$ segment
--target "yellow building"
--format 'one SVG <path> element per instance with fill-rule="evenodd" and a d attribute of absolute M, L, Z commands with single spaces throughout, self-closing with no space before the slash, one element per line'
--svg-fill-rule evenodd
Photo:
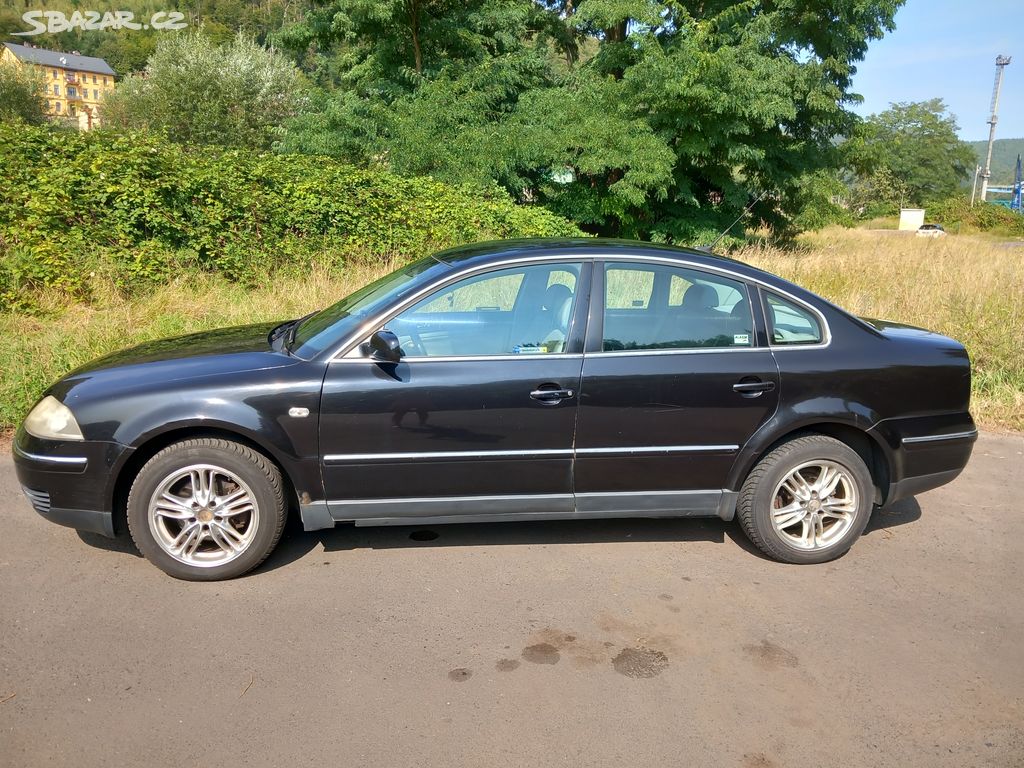
<path fill-rule="evenodd" d="M 27 45 L 4 43 L 0 59 L 20 65 L 35 65 L 45 78 L 45 96 L 47 113 L 51 118 L 77 120 L 80 129 L 85 130 L 98 126 L 101 118 L 101 107 L 105 94 L 114 88 L 116 73 L 103 59 L 49 50 Z"/>

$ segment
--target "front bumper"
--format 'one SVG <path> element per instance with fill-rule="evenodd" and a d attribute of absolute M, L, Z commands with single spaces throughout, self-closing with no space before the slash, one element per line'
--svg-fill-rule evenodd
<path fill-rule="evenodd" d="M 94 441 L 51 441 L 34 437 L 21 429 L 13 442 L 13 455 L 17 477 L 34 510 L 51 522 L 112 537 L 115 533 L 113 516 L 115 477 L 115 468 L 121 466 L 132 450 L 116 442 Z"/>

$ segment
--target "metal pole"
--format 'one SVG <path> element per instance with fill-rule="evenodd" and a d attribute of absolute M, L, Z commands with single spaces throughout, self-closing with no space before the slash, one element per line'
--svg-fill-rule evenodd
<path fill-rule="evenodd" d="M 996 59 L 996 72 L 991 109 L 991 115 L 989 121 L 990 129 L 985 166 L 982 175 L 981 200 L 986 202 L 990 174 L 991 160 L 996 131 L 998 104 L 1001 88 L 1004 68 L 1012 62 L 1010 57 L 999 55 Z"/>
<path fill-rule="evenodd" d="M 974 206 L 977 188 L 977 183 L 981 168 L 977 163 L 973 181 L 972 188 L 972 192 L 971 196 L 970 207 Z"/>

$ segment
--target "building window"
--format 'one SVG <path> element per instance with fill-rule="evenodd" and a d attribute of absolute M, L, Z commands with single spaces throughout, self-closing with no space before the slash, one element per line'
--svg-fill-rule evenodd
<path fill-rule="evenodd" d="M 99 99 L 98 91 L 97 89 L 93 89 L 93 97 L 94 101 Z"/>
<path fill-rule="evenodd" d="M 59 101 L 55 102 L 55 106 L 54 111 L 58 113 L 62 112 L 61 111 L 61 103 L 62 102 Z"/>
<path fill-rule="evenodd" d="M 72 86 L 68 86 L 67 89 L 67 94 L 66 94 L 69 99 L 77 98 L 77 92 L 76 88 Z"/>
<path fill-rule="evenodd" d="M 105 75 L 103 78 L 103 84 L 105 87 L 108 83 L 108 79 Z"/>
<path fill-rule="evenodd" d="M 94 73 L 92 76 L 92 83 L 95 84 L 97 83 L 97 77 Z"/>
<path fill-rule="evenodd" d="M 53 91 L 54 95 L 60 95 L 60 88 L 59 84 L 55 83 L 53 86 Z"/>
<path fill-rule="evenodd" d="M 53 79 L 57 79 L 59 75 L 57 70 L 53 70 L 52 73 L 52 75 Z"/>
<path fill-rule="evenodd" d="M 68 106 L 68 114 L 73 117 L 74 117 L 76 113 L 75 110 L 75 106 L 74 105 L 69 103 Z"/>

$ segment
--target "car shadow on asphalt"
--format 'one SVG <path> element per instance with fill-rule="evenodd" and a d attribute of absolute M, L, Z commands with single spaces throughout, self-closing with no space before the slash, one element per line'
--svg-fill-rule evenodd
<path fill-rule="evenodd" d="M 292 563 L 306 556 L 320 545 L 325 553 L 364 549 L 417 549 L 438 547 L 564 545 L 625 542 L 708 542 L 721 544 L 728 540 L 749 553 L 764 559 L 768 559 L 748 541 L 737 522 L 708 518 L 565 520 L 408 526 L 360 527 L 340 525 L 335 528 L 309 532 L 303 531 L 297 515 L 290 517 L 281 541 L 267 560 L 256 572 L 268 572 Z M 888 509 L 875 511 L 863 535 L 870 536 L 916 521 L 922 516 L 921 507 L 915 498 L 899 501 Z M 142 557 L 130 538 L 125 532 L 113 539 L 79 530 L 78 537 L 91 547 Z"/>

